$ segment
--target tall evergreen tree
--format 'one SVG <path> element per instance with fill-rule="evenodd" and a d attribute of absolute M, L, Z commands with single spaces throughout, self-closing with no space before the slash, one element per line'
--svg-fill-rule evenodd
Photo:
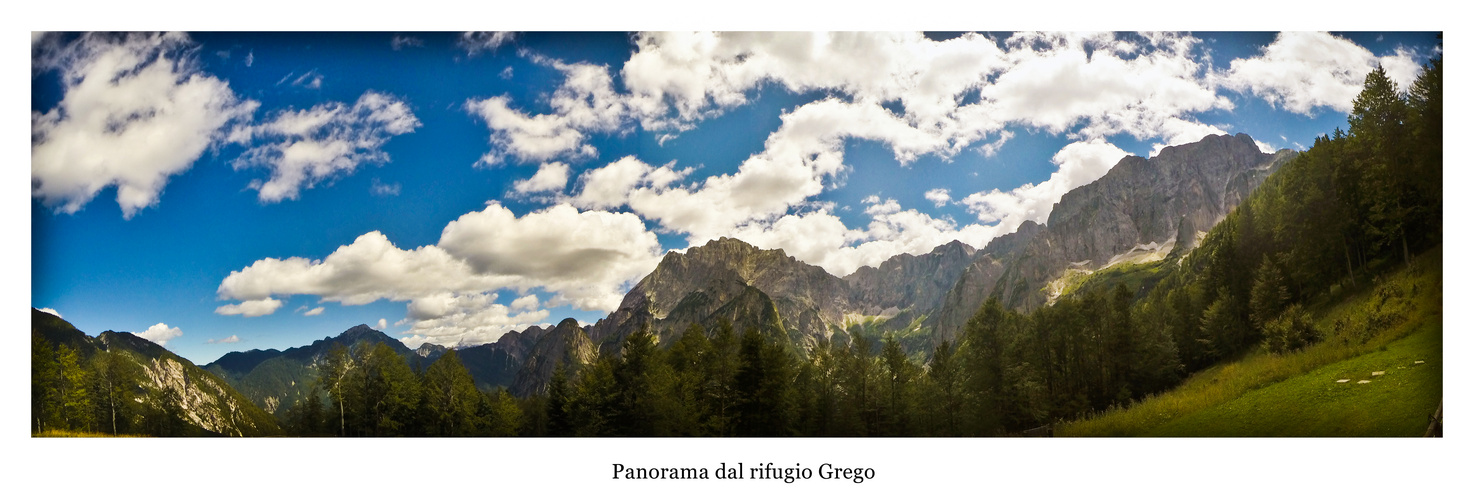
<path fill-rule="evenodd" d="M 546 403 L 547 427 L 547 433 L 551 436 L 572 436 L 573 427 L 568 412 L 570 389 L 565 365 L 559 362 L 555 367 L 549 386 L 549 391 Z"/>
<path fill-rule="evenodd" d="M 423 394 L 424 408 L 422 412 L 426 422 L 426 433 L 437 436 L 471 436 L 477 433 L 477 413 L 482 395 L 476 388 L 471 376 L 454 350 L 449 350 L 430 365 L 426 370 L 423 382 Z"/>

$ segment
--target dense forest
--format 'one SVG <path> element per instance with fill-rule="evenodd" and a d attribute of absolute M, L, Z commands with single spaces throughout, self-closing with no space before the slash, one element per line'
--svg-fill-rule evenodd
<path fill-rule="evenodd" d="M 321 363 L 308 400 L 292 407 L 281 424 L 288 435 L 318 436 L 977 436 L 1031 433 L 1053 423 L 1132 402 L 1174 386 L 1187 375 L 1257 348 L 1283 354 L 1332 337 L 1349 343 L 1364 338 L 1396 318 L 1373 316 L 1361 324 L 1336 324 L 1332 331 L 1317 330 L 1306 311 L 1311 304 L 1374 285 L 1378 275 L 1411 264 L 1413 256 L 1442 244 L 1442 141 L 1441 58 L 1427 62 L 1414 84 L 1404 92 L 1379 68 L 1368 74 L 1343 131 L 1324 136 L 1275 173 L 1242 204 L 1206 234 L 1196 250 L 1145 267 L 1155 278 L 1081 289 L 1028 314 L 1008 309 L 990 298 L 967 323 L 957 342 L 939 342 L 925 361 L 908 355 L 894 336 L 840 335 L 805 353 L 770 332 L 736 331 L 727 323 L 710 332 L 695 324 L 664 350 L 647 329 L 627 337 L 617 349 L 584 366 L 558 366 L 546 393 L 527 398 L 479 390 L 453 350 L 424 367 L 414 367 L 387 345 L 361 343 L 351 348 L 336 347 Z M 33 340 L 33 414 L 49 428 L 108 430 L 108 413 L 120 397 L 112 384 L 126 375 L 103 355 L 84 367 L 65 346 L 54 347 Z M 170 434 L 168 412 L 131 419 L 126 432 Z"/>

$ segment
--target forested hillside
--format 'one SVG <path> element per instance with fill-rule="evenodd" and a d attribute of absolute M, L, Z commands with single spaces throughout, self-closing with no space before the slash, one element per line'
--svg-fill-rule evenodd
<path fill-rule="evenodd" d="M 57 316 L 33 309 L 31 333 L 31 429 L 34 434 L 88 433 L 118 435 L 191 436 L 261 436 L 281 433 L 275 420 L 219 378 L 154 343 L 125 332 L 108 331 L 91 338 Z"/>

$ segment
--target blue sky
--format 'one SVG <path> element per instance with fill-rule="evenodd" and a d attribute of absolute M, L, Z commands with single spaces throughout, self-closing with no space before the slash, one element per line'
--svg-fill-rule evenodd
<path fill-rule="evenodd" d="M 956 238 L 976 247 L 1028 220 L 1044 221 L 1059 194 L 1100 177 L 1125 154 L 1145 155 L 1213 133 L 1248 133 L 1267 150 L 1303 147 L 1340 126 L 1366 72 L 1379 63 L 1404 87 L 1442 43 L 1427 33 L 960 34 L 290 33 L 32 36 L 31 305 L 54 310 L 90 335 L 107 329 L 140 332 L 201 365 L 233 350 L 293 347 L 366 322 L 413 346 L 426 341 L 455 346 L 490 342 L 505 331 L 572 318 L 593 323 L 664 255 L 724 235 L 779 249 L 840 276 L 900 253 L 922 253 Z"/>

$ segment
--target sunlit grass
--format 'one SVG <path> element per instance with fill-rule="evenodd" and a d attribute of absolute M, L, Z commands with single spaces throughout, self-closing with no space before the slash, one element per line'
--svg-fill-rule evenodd
<path fill-rule="evenodd" d="M 48 430 L 38 433 L 31 433 L 32 437 L 126 437 L 146 437 L 141 435 L 119 434 L 113 434 L 93 432 L 74 431 L 64 430 Z"/>
<path fill-rule="evenodd" d="M 1145 399 L 1125 409 L 1110 410 L 1082 420 L 1061 424 L 1054 429 L 1057 436 L 1229 435 L 1420 435 L 1427 422 L 1422 413 L 1431 413 L 1441 397 L 1442 312 L 1441 249 L 1420 256 L 1412 269 L 1398 272 L 1340 302 L 1313 308 L 1319 329 L 1328 336 L 1324 341 L 1297 352 L 1279 355 L 1260 350 L 1195 374 L 1177 388 Z M 1388 372 L 1373 381 L 1370 371 Z M 1334 381 L 1347 378 L 1351 381 L 1339 384 Z"/>

